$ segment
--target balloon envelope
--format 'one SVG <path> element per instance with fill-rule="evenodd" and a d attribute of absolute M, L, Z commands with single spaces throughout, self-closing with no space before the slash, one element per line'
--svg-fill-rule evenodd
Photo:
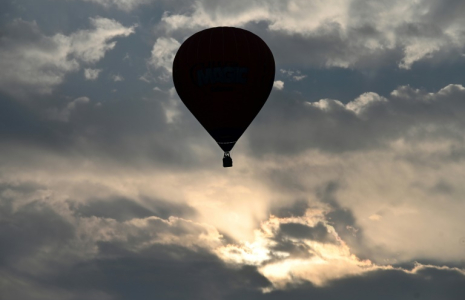
<path fill-rule="evenodd" d="M 225 152 L 229 152 L 253 120 L 265 103 L 271 91 L 273 85 L 275 72 L 275 63 L 272 53 L 264 41 L 256 35 L 243 29 L 228 27 L 218 27 L 204 30 L 197 33 L 188 38 L 180 47 L 173 62 L 173 77 L 174 85 L 178 94 L 185 105 Z"/>

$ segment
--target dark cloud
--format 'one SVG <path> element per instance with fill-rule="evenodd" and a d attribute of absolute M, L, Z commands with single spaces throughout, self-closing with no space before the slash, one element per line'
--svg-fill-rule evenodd
<path fill-rule="evenodd" d="M 313 146 L 332 152 L 363 148 L 379 141 L 367 139 L 366 134 L 374 135 L 374 128 L 364 126 L 363 121 L 357 118 L 353 112 L 335 107 L 330 116 L 325 116 L 323 111 L 308 106 L 297 96 L 274 91 L 268 102 L 254 124 L 247 133 L 253 150 L 252 155 L 262 155 L 269 152 L 286 153 L 293 153 L 300 152 Z M 354 134 L 348 134 L 346 130 L 354 130 Z M 271 131 L 270 128 L 273 124 L 277 125 Z"/>
<path fill-rule="evenodd" d="M 283 253 L 283 252 L 288 254 L 290 258 L 305 259 L 309 258 L 314 255 L 311 252 L 312 248 L 305 244 L 306 243 L 296 242 L 290 241 L 289 239 L 281 238 L 282 239 L 277 239 L 277 244 L 271 248 L 272 252 L 272 256 L 275 253 L 272 251 L 277 251 Z M 279 258 L 274 259 L 279 261 Z"/>
<path fill-rule="evenodd" d="M 222 299 L 238 290 L 245 291 L 253 291 L 261 287 L 266 287 L 270 285 L 267 279 L 258 273 L 255 267 L 247 266 L 236 268 L 229 268 L 215 256 L 201 249 L 194 251 L 182 247 L 171 245 L 157 245 L 138 252 L 132 252 L 125 249 L 125 245 L 114 243 L 107 243 L 101 242 L 99 246 L 99 258 L 76 264 L 55 275 L 47 275 L 32 279 L 40 285 L 31 288 L 52 290 L 57 287 L 71 295 L 79 295 L 95 293 L 105 295 L 110 299 L 146 298 L 185 299 L 187 294 L 192 299 Z M 37 299 L 26 290 L 17 290 L 18 286 L 13 286 L 5 291 L 6 295 L 17 295 L 23 299 Z M 53 297 L 50 299 L 60 299 Z"/>
<path fill-rule="evenodd" d="M 348 208 L 341 206 L 337 197 L 337 193 L 342 184 L 336 181 L 331 181 L 319 187 L 317 194 L 318 199 L 322 202 L 330 205 L 330 211 L 325 214 L 329 225 L 333 226 L 335 230 L 345 243 L 347 243 L 351 249 L 351 252 L 363 259 L 370 257 L 370 250 L 363 247 L 364 241 L 363 228 L 357 224 L 357 221 L 352 211 Z"/>
<path fill-rule="evenodd" d="M 47 123 L 43 121 L 34 109 L 22 103 L 17 102 L 10 97 L 0 93 L 0 138 L 4 146 L 16 142 L 32 144 L 41 147 L 45 146 L 51 149 L 59 149 L 65 146 L 67 140 L 63 140 L 67 133 L 65 128 L 60 128 L 64 134 L 56 136 L 56 132 Z"/>
<path fill-rule="evenodd" d="M 151 249 L 147 252 L 164 257 L 165 261 L 144 257 L 143 261 L 138 257 L 129 255 L 117 260 L 100 260 L 77 266 L 59 278 L 46 278 L 41 282 L 43 286 L 22 286 L 49 293 L 49 299 L 80 299 L 74 295 L 94 295 L 90 299 L 105 299 L 150 298 L 185 299 L 187 293 L 191 299 L 264 299 L 268 300 L 287 299 L 306 299 L 310 298 L 327 299 L 337 299 L 354 297 L 358 299 L 397 299 L 406 300 L 417 299 L 434 300 L 439 299 L 460 300 L 464 290 L 462 277 L 453 271 L 432 269 L 421 270 L 416 274 L 408 274 L 398 271 L 374 271 L 365 276 L 341 279 L 326 287 L 315 287 L 310 284 L 302 284 L 291 289 L 271 292 L 264 294 L 254 287 L 266 287 L 270 284 L 252 267 L 237 269 L 230 269 L 205 254 L 184 252 L 180 249 L 166 248 L 162 247 L 158 249 Z M 27 289 L 16 289 L 22 285 L 9 285 L 2 294 L 6 296 L 16 295 L 25 300 L 34 299 L 45 299 Z M 189 259 L 182 264 L 166 255 L 167 251 L 183 255 L 189 255 Z M 52 294 L 56 286 L 66 287 L 59 290 L 61 293 Z"/>
<path fill-rule="evenodd" d="M 14 209 L 12 200 L 0 198 L 0 263 L 3 268 L 14 267 L 19 260 L 39 252 L 41 247 L 51 248 L 55 250 L 64 245 L 74 237 L 75 231 L 73 225 L 56 212 L 46 203 L 35 201 L 23 206 L 18 209 Z"/>
<path fill-rule="evenodd" d="M 114 294 L 120 299 L 134 298 L 144 298 L 183 299 L 188 295 L 193 299 L 221 299 L 237 287 L 245 290 L 269 286 L 269 282 L 257 272 L 255 267 L 245 267 L 238 269 L 229 269 L 220 261 L 212 255 L 201 250 L 197 252 L 192 251 L 185 248 L 167 245 L 158 245 L 137 253 L 122 253 L 117 245 L 105 245 L 101 244 L 99 249 L 104 257 L 108 253 L 116 257 L 112 259 L 100 259 L 77 265 L 64 274 L 56 278 L 50 278 L 50 284 L 57 284 L 72 290 L 87 289 L 104 289 L 105 293 Z"/>
<path fill-rule="evenodd" d="M 108 200 L 98 200 L 92 201 L 83 205 L 79 205 L 74 211 L 79 215 L 85 217 L 90 217 L 94 216 L 100 218 L 110 218 L 114 219 L 118 221 L 124 221 L 129 220 L 135 218 L 145 218 L 154 215 L 154 212 L 135 202 L 127 199 L 112 199 Z"/>
<path fill-rule="evenodd" d="M 121 222 L 136 218 L 146 218 L 152 216 L 156 216 L 167 220 L 170 216 L 183 217 L 192 217 L 195 213 L 194 209 L 186 205 L 182 205 L 165 201 L 149 199 L 145 199 L 145 206 L 129 199 L 121 198 L 116 199 L 98 200 L 92 200 L 84 204 L 78 204 L 76 208 L 72 210 L 78 215 L 85 217 L 111 218 Z"/>
<path fill-rule="evenodd" d="M 420 271 L 416 274 L 408 274 L 394 270 L 378 271 L 370 272 L 363 276 L 360 276 L 338 280 L 326 287 L 316 288 L 309 284 L 305 284 L 288 291 L 278 291 L 263 295 L 254 299 L 308 299 L 308 297 L 322 299 L 342 299 L 346 298 L 371 299 L 381 299 L 386 300 L 395 298 L 403 300 L 412 299 L 421 299 L 430 300 L 441 299 L 460 300 L 462 294 L 465 290 L 461 283 L 463 283 L 463 277 L 454 271 L 450 271 L 434 269 L 426 269 Z"/>
<path fill-rule="evenodd" d="M 290 223 L 280 224 L 280 228 L 281 234 L 300 239 L 307 239 L 322 242 L 322 243 L 329 242 L 336 242 L 333 236 L 329 234 L 326 227 L 323 223 L 319 222 L 313 227 L 305 225 L 298 223 Z"/>
<path fill-rule="evenodd" d="M 147 159 L 165 164 L 181 161 L 186 168 L 193 160 L 184 158 L 191 155 L 187 142 L 209 142 L 211 138 L 181 104 L 177 96 L 170 94 L 171 83 L 159 85 L 165 91 L 153 91 L 154 85 L 141 81 L 140 77 L 146 72 L 146 61 L 149 57 L 152 46 L 135 34 L 122 38 L 115 37 L 111 42 L 116 42 L 115 48 L 108 52 L 101 60 L 89 66 L 103 70 L 98 79 L 93 81 L 86 81 L 73 57 L 65 57 L 62 52 L 68 51 L 66 45 L 72 34 L 83 31 L 75 30 L 69 35 L 59 38 L 52 34 L 46 36 L 37 22 L 17 20 L 3 29 L 4 33 L 1 41 L 4 45 L 1 52 L 3 64 L 11 64 L 11 55 L 27 56 L 28 49 L 36 49 L 39 57 L 30 64 L 19 61 L 10 72 L 3 74 L 4 93 L 0 93 L 1 105 L 0 137 L 4 146 L 18 143 L 49 150 L 67 155 L 71 152 L 94 156 L 99 155 L 122 164 L 138 159 L 140 166 L 144 166 Z M 167 124 L 166 109 L 176 110 L 179 122 L 186 125 L 178 126 Z M 54 91 L 53 95 L 36 95 L 24 98 L 24 94 L 42 89 Z M 121 74 L 126 80 L 119 82 L 110 80 L 111 74 Z M 88 34 L 98 37 L 101 31 L 90 28 Z M 19 100 L 10 92 L 20 90 L 23 97 Z M 84 54 L 88 56 L 96 50 L 88 49 Z M 88 102 L 72 103 L 85 97 Z M 90 23 L 87 17 L 80 25 Z M 191 140 L 187 141 L 185 136 L 190 136 Z M 32 68 L 34 72 L 29 72 L 27 68 Z M 139 34 L 148 34 L 142 30 Z M 58 54 L 53 56 L 47 52 Z"/>
<path fill-rule="evenodd" d="M 304 200 L 297 200 L 289 206 L 281 207 L 272 207 L 271 211 L 270 212 L 271 214 L 276 216 L 279 218 L 287 218 L 295 216 L 298 217 L 305 215 L 306 210 L 309 206 L 308 201 Z"/>
<path fill-rule="evenodd" d="M 216 146 L 212 139 L 194 119 L 181 108 L 181 120 L 182 126 L 174 126 L 167 124 L 163 105 L 163 101 L 168 101 L 167 96 L 158 95 L 153 99 L 147 100 L 135 99 L 131 101 L 117 99 L 106 102 L 99 106 L 93 98 L 89 102 L 77 104 L 69 113 L 69 120 L 65 122 L 48 118 L 47 113 L 51 107 L 56 107 L 57 111 L 63 111 L 72 100 L 66 100 L 64 104 L 57 101 L 43 105 L 19 103 L 4 95 L 1 102 L 0 138 L 4 147 L 20 144 L 27 144 L 30 148 L 46 149 L 60 155 L 64 155 L 72 159 L 75 154 L 101 158 L 104 161 L 109 161 L 113 164 L 125 165 L 132 164 L 144 168 L 152 164 L 177 168 L 197 168 L 205 165 L 206 160 L 219 160 L 221 150 L 218 150 L 218 157 L 199 157 L 195 158 L 195 154 L 189 150 L 192 144 L 210 144 L 214 150 Z M 17 153 L 9 153 L 11 163 Z"/>
<path fill-rule="evenodd" d="M 450 194 L 455 192 L 455 188 L 446 182 L 444 181 L 440 181 L 436 183 L 431 189 L 432 192 L 442 194 Z"/>
<path fill-rule="evenodd" d="M 410 142 L 417 142 L 423 140 L 450 138 L 462 146 L 463 139 L 460 133 L 456 129 L 464 126 L 461 117 L 465 111 L 461 100 L 465 93 L 462 85 L 449 85 L 435 93 L 431 93 L 406 86 L 397 88 L 386 100 L 374 93 L 363 94 L 351 103 L 345 105 L 340 102 L 332 100 L 322 100 L 316 105 L 304 101 L 302 97 L 279 91 L 274 91 L 267 104 L 248 133 L 252 151 L 251 155 L 262 156 L 267 153 L 289 154 L 297 153 L 310 149 L 318 149 L 327 153 L 343 153 L 349 151 L 358 151 L 364 149 L 382 149 L 388 147 L 389 143 L 401 138 L 405 138 Z M 367 101 L 364 105 L 360 103 Z M 350 109 L 355 106 L 359 108 Z"/>

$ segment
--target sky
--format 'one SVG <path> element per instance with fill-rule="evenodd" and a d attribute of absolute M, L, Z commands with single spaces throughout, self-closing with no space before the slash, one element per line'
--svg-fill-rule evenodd
<path fill-rule="evenodd" d="M 461 300 L 465 292 L 465 2 L 461 0 L 196 0 L 5 0 L 0 3 L 0 227 L 0 298 L 24 300 L 212 299 L 260 299 Z M 268 101 L 232 151 L 234 168 L 222 168 L 223 152 L 181 102 L 172 83 L 172 60 L 183 41 L 198 31 L 219 25 L 243 28 L 263 38 L 273 53 L 276 63 L 275 82 Z"/>

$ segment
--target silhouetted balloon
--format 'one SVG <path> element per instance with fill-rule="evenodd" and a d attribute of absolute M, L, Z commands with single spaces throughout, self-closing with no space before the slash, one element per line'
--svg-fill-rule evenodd
<path fill-rule="evenodd" d="M 232 161 L 229 154 L 237 141 L 253 120 L 265 103 L 271 91 L 273 85 L 275 72 L 275 63 L 272 53 L 264 41 L 256 35 L 244 29 L 228 27 L 218 27 L 204 30 L 194 34 L 183 43 L 176 54 L 173 64 L 173 78 L 175 89 L 185 105 L 225 152 L 222 164 L 226 167 L 232 166 Z"/>

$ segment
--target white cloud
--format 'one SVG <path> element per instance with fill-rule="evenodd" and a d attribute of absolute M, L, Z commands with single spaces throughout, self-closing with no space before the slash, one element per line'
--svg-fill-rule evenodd
<path fill-rule="evenodd" d="M 320 27 L 322 23 L 330 22 L 343 23 L 347 23 L 347 15 L 351 1 L 338 0 L 320 1 L 290 0 L 282 1 L 275 0 L 267 1 L 249 1 L 241 0 L 232 2 L 230 1 L 219 1 L 214 2 L 206 0 L 202 1 L 196 1 L 193 5 L 193 12 L 190 14 L 175 14 L 165 13 L 162 19 L 172 30 L 187 27 L 205 27 L 228 26 L 243 26 L 250 22 L 266 21 L 270 23 L 269 28 L 275 31 L 285 31 L 291 33 L 308 33 Z"/>
<path fill-rule="evenodd" d="M 364 108 L 372 105 L 378 102 L 385 102 L 389 101 L 386 98 L 382 97 L 377 94 L 372 92 L 368 92 L 361 95 L 359 97 L 345 105 L 346 108 L 353 111 L 358 114 L 362 112 Z"/>
<path fill-rule="evenodd" d="M 113 6 L 116 7 L 121 10 L 130 11 L 139 6 L 145 4 L 152 2 L 152 0 L 83 0 L 81 1 L 92 2 L 101 5 L 105 7 L 109 7 Z"/>
<path fill-rule="evenodd" d="M 1 38 L 0 59 L 0 68 L 9 71 L 0 73 L 0 89 L 16 96 L 24 96 L 30 93 L 50 94 L 53 88 L 63 82 L 64 78 L 67 73 L 79 70 L 81 63 L 92 64 L 100 60 L 108 50 L 113 49 L 116 44 L 112 39 L 119 36 L 126 36 L 134 32 L 133 27 L 128 28 L 113 20 L 98 17 L 90 19 L 93 29 L 77 31 L 68 36 L 61 34 L 56 34 L 50 37 L 42 34 L 34 21 L 30 23 L 20 20 L 16 20 L 5 28 L 6 34 Z"/>
<path fill-rule="evenodd" d="M 331 111 L 340 110 L 341 108 L 345 108 L 345 105 L 341 102 L 339 100 L 327 99 L 320 99 L 320 100 L 316 102 L 308 103 L 307 104 L 320 109 L 323 111 Z"/>
<path fill-rule="evenodd" d="M 156 68 L 162 68 L 171 74 L 172 70 L 172 66 L 173 62 L 176 52 L 180 46 L 180 43 L 176 40 L 172 38 L 161 37 L 157 39 L 153 47 L 149 64 Z"/>
<path fill-rule="evenodd" d="M 278 90 L 283 90 L 284 86 L 284 82 L 279 80 L 275 81 L 274 80 L 273 87 Z"/>
<path fill-rule="evenodd" d="M 221 1 L 214 2 L 206 0 L 194 2 L 190 10 L 183 9 L 182 13 L 166 12 L 162 18 L 162 24 L 169 32 L 186 29 L 191 30 L 219 26 L 231 26 L 242 27 L 262 21 L 267 23 L 267 34 L 274 34 L 275 48 L 286 44 L 286 59 L 294 63 L 314 66 L 341 67 L 347 68 L 368 65 L 398 64 L 399 68 L 410 69 L 415 62 L 433 57 L 440 52 L 461 51 L 465 45 L 463 30 L 465 21 L 460 14 L 452 13 L 446 23 L 442 20 L 441 6 L 432 0 L 391 1 L 389 5 L 381 1 L 371 1 L 368 5 L 365 0 L 350 0 L 308 1 L 304 0 L 266 1 L 255 0 Z M 288 47 L 295 40 L 298 47 Z M 305 46 L 305 53 L 300 53 Z"/>
<path fill-rule="evenodd" d="M 148 83 L 153 81 L 163 83 L 169 82 L 171 78 L 172 68 L 173 61 L 176 53 L 180 46 L 180 43 L 176 39 L 167 37 L 161 37 L 156 40 L 153 46 L 151 53 L 151 56 L 147 62 L 148 70 L 145 74 L 140 77 L 139 79 Z M 159 71 L 153 74 L 152 70 Z"/>
<path fill-rule="evenodd" d="M 444 42 L 438 40 L 430 39 L 420 39 L 407 43 L 404 47 L 404 51 L 405 55 L 401 62 L 399 63 L 399 67 L 403 69 L 410 69 L 415 62 L 425 58 L 431 58 L 435 52 L 438 52 L 442 47 L 447 45 L 440 45 Z"/>
<path fill-rule="evenodd" d="M 167 124 L 168 123 L 173 123 L 176 119 L 181 113 L 180 108 L 179 110 L 179 105 L 181 102 L 175 91 L 174 87 L 168 91 L 169 97 L 166 101 L 162 101 L 162 106 L 164 110 Z M 155 87 L 154 90 L 163 91 L 157 87 Z"/>
<path fill-rule="evenodd" d="M 62 35 L 56 35 L 52 37 L 43 36 L 35 22 L 30 23 L 20 20 L 15 20 L 11 25 L 12 37 L 4 36 L 1 39 L 0 56 L 0 68 L 9 72 L 0 72 L 0 89 L 13 94 L 24 95 L 28 89 L 39 93 L 50 93 L 53 87 L 61 83 L 66 73 L 78 70 L 79 66 L 78 62 L 74 59 L 69 59 L 70 47 L 69 38 Z M 27 39 L 24 37 L 27 33 L 33 35 L 35 39 Z"/>
<path fill-rule="evenodd" d="M 105 52 L 114 48 L 117 42 L 111 40 L 119 36 L 127 36 L 134 33 L 134 27 L 125 27 L 116 21 L 114 20 L 99 17 L 90 19 L 91 23 L 95 29 L 91 30 L 82 30 L 72 34 L 69 39 L 71 50 L 69 52 L 84 62 L 89 63 L 94 63 L 100 60 L 104 56 Z"/>
<path fill-rule="evenodd" d="M 280 69 L 280 72 L 285 76 L 289 78 L 294 81 L 300 81 L 306 78 L 307 76 L 308 75 L 303 75 L 300 70 L 294 70 L 296 71 L 290 70 Z"/>
<path fill-rule="evenodd" d="M 294 75 L 293 78 L 295 81 L 300 81 L 306 78 L 308 76 L 306 75 Z"/>
<path fill-rule="evenodd" d="M 97 69 L 85 68 L 84 71 L 84 76 L 86 80 L 95 80 L 97 79 L 99 75 L 102 70 L 101 69 Z"/>

